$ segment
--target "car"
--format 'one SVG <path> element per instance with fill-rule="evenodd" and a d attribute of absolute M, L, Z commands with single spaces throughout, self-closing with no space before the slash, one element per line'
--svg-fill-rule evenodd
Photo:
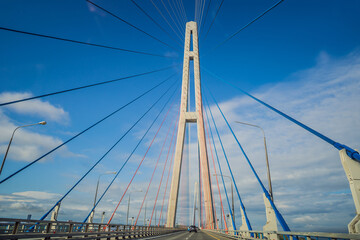
<path fill-rule="evenodd" d="M 191 225 L 190 227 L 189 225 L 188 231 L 191 232 L 197 232 L 197 227 L 193 225 Z"/>

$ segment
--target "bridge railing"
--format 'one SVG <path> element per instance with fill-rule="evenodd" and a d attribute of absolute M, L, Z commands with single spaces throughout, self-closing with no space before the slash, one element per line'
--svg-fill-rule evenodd
<path fill-rule="evenodd" d="M 317 232 L 292 232 L 276 231 L 278 232 L 272 231 L 238 231 L 226 230 L 228 231 L 222 230 L 205 230 L 216 233 L 230 237 L 234 239 L 239 239 L 260 240 L 264 239 L 271 240 L 331 240 L 354 239 L 360 239 L 360 234 L 333 233 Z"/>
<path fill-rule="evenodd" d="M 130 238 L 143 237 L 166 234 L 172 232 L 179 231 L 179 229 L 175 228 L 156 227 L 152 226 L 149 227 L 145 226 L 135 226 L 116 224 L 88 223 L 65 221 L 44 221 L 20 219 L 0 218 L 0 239 L 16 239 L 39 238 L 47 239 L 58 238 L 71 238 L 80 237 L 83 239 L 91 239 L 95 237 L 99 239 L 104 238 Z"/>

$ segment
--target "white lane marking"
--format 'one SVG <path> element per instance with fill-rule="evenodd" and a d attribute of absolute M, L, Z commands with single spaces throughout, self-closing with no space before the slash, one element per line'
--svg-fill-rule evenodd
<path fill-rule="evenodd" d="M 143 240 L 147 240 L 159 238 L 167 236 L 176 235 L 174 234 L 182 233 L 180 232 L 177 232 L 173 233 L 165 234 L 157 236 L 156 236 L 145 238 L 140 238 Z"/>
<path fill-rule="evenodd" d="M 195 233 L 192 232 L 189 237 L 186 238 L 186 240 L 187 240 Z"/>

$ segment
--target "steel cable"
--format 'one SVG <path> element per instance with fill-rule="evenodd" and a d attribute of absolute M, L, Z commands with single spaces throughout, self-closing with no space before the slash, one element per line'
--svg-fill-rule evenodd
<path fill-rule="evenodd" d="M 174 156 L 176 145 L 177 133 L 175 133 L 175 139 L 172 149 L 173 147 L 172 154 L 172 155 L 170 159 L 170 163 L 168 171 L 166 185 L 165 184 L 165 189 L 162 202 L 162 205 L 159 218 L 158 226 L 160 226 L 160 222 L 162 214 L 165 198 L 166 196 L 168 183 L 171 172 L 172 166 L 172 164 L 174 160 Z M 176 129 L 176 126 L 175 127 Z"/>
<path fill-rule="evenodd" d="M 202 30 L 199 31 L 199 39 L 201 35 L 201 33 L 204 31 L 201 31 L 205 28 L 205 25 L 207 17 L 211 3 L 211 0 L 209 0 L 208 6 L 206 12 L 204 19 L 204 24 L 203 25 L 204 27 L 200 29 Z"/>
<path fill-rule="evenodd" d="M 175 34 L 180 40 L 181 41 L 183 41 L 183 38 L 179 35 L 178 34 L 176 30 L 175 32 L 175 30 L 165 17 L 161 11 L 153 1 L 154 0 L 150 0 L 152 4 L 156 9 L 161 16 L 170 27 Z"/>
<path fill-rule="evenodd" d="M 182 10 L 185 17 L 185 22 L 189 21 L 188 20 L 185 8 L 182 0 L 178 0 L 180 4 L 179 4 Z"/>
<path fill-rule="evenodd" d="M 245 158 L 252 171 L 256 178 L 264 193 L 266 197 L 269 201 L 273 209 L 278 220 L 284 231 L 290 231 L 290 229 L 287 224 L 285 220 L 281 214 L 278 210 L 271 198 L 270 194 L 264 186 L 248 157 L 243 148 L 232 129 L 225 116 L 218 104 L 215 98 L 210 90 L 208 90 L 212 98 L 221 114 L 229 129 L 237 143 Z M 236 189 L 237 189 L 234 178 L 231 170 L 229 165 L 229 169 Z"/>
<path fill-rule="evenodd" d="M 194 16 L 195 22 L 199 22 L 197 21 L 198 17 L 197 18 L 198 14 L 198 0 L 195 0 L 195 5 L 194 9 L 195 13 L 194 11 Z"/>
<path fill-rule="evenodd" d="M 172 11 L 175 17 L 175 18 L 179 24 L 183 32 L 185 32 L 185 25 L 182 23 L 181 18 L 180 16 L 179 18 L 179 15 L 177 11 L 174 10 L 176 10 L 175 6 L 173 7 L 170 0 L 167 0 L 168 4 L 170 7 L 170 8 Z"/>
<path fill-rule="evenodd" d="M 153 216 L 156 206 L 156 205 L 158 198 L 161 186 L 162 186 L 162 182 L 166 168 L 169 156 L 169 155 L 171 148 L 173 140 L 175 134 L 178 121 L 179 120 L 175 121 L 174 127 L 168 149 L 164 166 L 161 177 L 159 185 L 156 196 L 154 203 L 153 209 L 152 212 L 149 223 L 148 227 L 149 226 L 151 226 L 151 224 Z M 178 115 L 177 118 L 178 119 L 179 119 Z M 160 218 L 158 219 L 161 219 L 161 215 Z M 170 126 L 171 128 L 171 125 Z"/>
<path fill-rule="evenodd" d="M 86 173 L 64 194 L 48 212 L 43 215 L 40 219 L 40 221 L 44 220 L 50 213 L 62 200 L 66 198 L 66 196 L 70 194 L 75 187 L 95 168 L 116 146 L 138 123 L 143 119 L 146 115 L 166 94 L 175 84 L 177 82 L 175 82 L 163 93 L 139 119 L 122 135 L 105 153 Z M 173 96 L 171 95 L 170 99 Z"/>
<path fill-rule="evenodd" d="M 0 103 L 0 106 L 3 106 L 12 104 L 26 101 L 35 99 L 49 96 L 59 94 L 68 92 L 82 89 L 100 85 L 111 83 L 123 80 L 141 76 L 166 70 L 171 68 L 174 66 L 170 66 L 165 68 L 164 68 L 138 74 L 128 76 L 120 78 L 92 84 L 82 86 L 74 88 L 68 89 L 50 93 L 40 95 L 32 97 L 21 99 L 3 103 Z"/>
<path fill-rule="evenodd" d="M 24 31 L 13 29 L 2 27 L 0 27 L 0 30 L 2 30 L 19 33 L 29 35 L 58 40 L 69 42 L 86 45 L 92 46 L 109 49 L 121 51 L 126 52 L 139 54 L 153 56 L 168 58 L 176 58 L 174 57 L 156 54 L 145 52 L 127 49 L 109 46 L 98 44 L 84 42 L 75 40 L 52 36 L 41 34 Z"/>
<path fill-rule="evenodd" d="M 180 34 L 184 37 L 185 37 L 184 34 L 185 30 L 182 30 L 181 27 L 181 23 L 180 26 L 178 24 L 174 19 L 170 13 L 168 9 L 163 1 L 164 0 L 161 0 L 161 2 L 165 9 L 168 14 L 176 27 L 178 29 Z"/>
<path fill-rule="evenodd" d="M 157 41 L 177 51 L 177 49 L 170 45 L 166 43 L 152 35 L 139 28 L 127 21 L 111 12 L 100 6 L 89 0 L 87 0 L 87 2 L 98 8 L 112 16 L 126 24 L 139 31 L 143 33 Z"/>
<path fill-rule="evenodd" d="M 205 70 L 218 79 L 227 84 L 238 90 L 244 94 L 278 114 L 294 123 L 309 132 L 323 140 L 334 147 L 338 150 L 340 150 L 345 149 L 347 153 L 348 156 L 354 160 L 360 162 L 360 156 L 359 152 L 351 148 L 346 145 L 342 144 L 331 139 L 317 131 L 311 128 L 295 119 L 281 111 L 261 100 L 255 97 L 244 90 L 229 82 L 219 77 L 212 73 L 208 70 L 206 68 L 202 67 Z"/>
<path fill-rule="evenodd" d="M 98 121 L 85 129 L 81 131 L 81 132 L 70 138 L 64 142 L 38 158 L 11 174 L 7 177 L 0 181 L 0 185 L 1 184 L 5 182 L 16 175 L 24 170 L 42 159 L 58 149 L 70 142 L 76 138 L 89 130 L 97 125 L 126 107 L 132 103 L 136 101 L 161 85 L 167 81 L 172 77 L 176 74 L 174 74 L 169 77 L 153 87 L 143 93 L 129 102 L 114 111 Z"/>
<path fill-rule="evenodd" d="M 248 23 L 239 30 L 230 36 L 226 39 L 211 50 L 210 51 L 210 52 L 213 51 L 228 41 L 234 37 L 243 30 L 250 26 L 253 23 L 258 20 L 262 17 L 267 13 L 273 9 L 285 0 L 281 0 L 279 1 L 271 7 L 258 16 L 254 19 Z"/>
<path fill-rule="evenodd" d="M 205 0 L 203 0 L 200 9 L 201 7 L 200 16 L 200 20 L 198 28 L 198 32 L 200 32 L 201 31 L 202 21 L 204 11 L 205 5 Z"/>
<path fill-rule="evenodd" d="M 251 232 L 252 228 L 249 219 L 248 219 L 244 204 L 243 203 L 238 189 L 232 172 L 231 167 L 228 160 L 223 144 L 219 133 L 210 107 L 206 97 L 205 96 L 205 101 L 211 116 L 219 141 L 225 158 L 229 171 L 239 199 L 241 208 L 243 211 L 247 227 Z M 234 225 L 234 220 L 232 217 L 232 219 Z M 222 173 L 221 174 L 222 176 Z M 230 208 L 230 205 L 229 206 Z"/>
<path fill-rule="evenodd" d="M 168 130 L 166 134 L 166 136 L 161 147 L 157 160 L 152 174 L 150 180 L 142 202 L 140 207 L 139 212 L 135 221 L 134 226 L 136 226 L 140 215 L 142 210 L 143 205 L 145 201 L 149 190 L 154 176 L 160 159 L 162 155 L 165 144 L 171 129 L 172 125 L 173 124 L 169 124 L 169 126 Z M 150 218 L 149 225 L 150 227 L 151 225 L 151 220 Z"/>
<path fill-rule="evenodd" d="M 176 91 L 176 88 L 172 94 L 171 94 L 169 98 L 163 106 L 155 118 L 150 126 L 149 126 L 147 130 L 138 142 L 137 144 L 125 161 L 111 181 L 105 190 L 91 210 L 84 220 L 83 222 L 85 223 L 88 218 L 98 205 L 109 189 L 115 180 L 126 165 L 137 149 L 156 121 L 165 108 L 166 106 L 174 95 Z"/>
<path fill-rule="evenodd" d="M 176 0 L 175 0 L 173 4 L 174 4 L 174 7 L 178 14 L 180 19 L 182 21 L 182 25 L 183 23 L 186 29 L 186 22 L 185 17 L 182 12 L 181 7 L 179 4 L 180 3 Z"/>
<path fill-rule="evenodd" d="M 216 179 L 217 186 L 218 190 L 219 197 L 221 205 L 220 211 L 222 211 L 222 213 L 224 220 L 225 226 L 225 230 L 227 230 L 227 224 L 226 222 L 224 209 L 222 200 L 221 193 L 219 185 L 217 172 L 216 169 L 215 161 L 214 159 L 212 145 L 210 139 L 209 128 L 211 131 L 210 127 L 210 123 L 209 121 L 207 112 L 205 110 L 206 114 L 206 118 L 204 118 L 204 123 L 210 148 L 211 156 L 213 162 L 214 172 Z M 214 148 L 216 152 L 216 149 L 215 142 L 213 142 Z M 214 218 L 217 219 L 217 217 Z M 214 207 L 215 209 L 215 206 Z"/>
<path fill-rule="evenodd" d="M 213 19 L 207 32 L 205 36 L 204 41 L 207 37 L 209 32 L 210 32 L 211 28 L 212 27 L 215 20 L 219 12 L 224 1 L 225 0 L 222 0 L 219 6 Z"/>
<path fill-rule="evenodd" d="M 152 145 L 160 130 L 163 125 L 164 121 L 165 121 L 172 106 L 173 105 L 171 105 L 159 127 L 153 138 L 148 147 L 145 153 L 136 170 L 126 188 L 118 203 L 113 212 L 110 218 L 107 223 L 108 226 L 111 222 L 122 200 L 130 186 L 136 175 L 139 169 L 147 155 Z"/>
<path fill-rule="evenodd" d="M 138 4 L 134 1 L 136 0 L 129 0 L 141 11 L 155 24 L 165 33 L 172 39 L 178 43 L 181 48 L 183 43 L 181 42 L 177 39 L 173 38 L 173 36 L 171 36 L 171 34 L 167 31 L 156 21 Z"/>

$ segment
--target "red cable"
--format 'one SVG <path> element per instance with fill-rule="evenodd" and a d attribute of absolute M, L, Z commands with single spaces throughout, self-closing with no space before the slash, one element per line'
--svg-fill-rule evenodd
<path fill-rule="evenodd" d="M 162 173 L 161 180 L 160 178 L 160 183 L 158 189 L 155 201 L 151 216 L 149 223 L 149 226 L 151 226 L 152 219 L 155 209 L 159 193 L 161 187 L 164 174 L 166 167 L 168 161 L 169 155 L 171 148 L 177 124 L 178 121 L 176 121 L 174 127 L 174 129 L 172 133 L 171 140 L 169 146 L 169 148 L 167 154 L 166 159 Z M 177 120 L 179 117 L 178 115 L 178 117 Z M 161 220 L 161 217 L 160 218 Z"/>
<path fill-rule="evenodd" d="M 206 116 L 205 119 L 205 127 L 207 134 L 208 141 L 210 146 L 210 150 L 213 163 L 215 175 L 218 189 L 221 206 L 221 209 L 223 213 L 224 220 L 225 226 L 226 231 L 227 229 L 227 224 L 226 222 L 224 210 L 222 200 L 219 184 L 217 174 L 216 167 L 213 155 L 213 151 L 211 142 L 209 136 L 209 131 L 206 123 L 208 123 L 207 120 Z M 216 214 L 216 210 L 215 213 L 215 217 L 217 220 Z M 218 225 L 217 223 L 217 227 L 218 229 Z"/>
<path fill-rule="evenodd" d="M 162 145 L 161 150 L 157 159 L 157 161 L 154 169 L 149 183 L 145 194 L 140 208 L 139 211 L 138 215 L 134 224 L 134 226 L 136 226 L 144 203 L 145 201 L 150 187 L 155 173 L 160 159 L 162 154 L 163 150 L 164 147 L 169 133 L 171 129 L 171 125 L 170 123 L 168 130 L 166 134 L 166 136 Z"/>
<path fill-rule="evenodd" d="M 121 198 L 115 209 L 112 214 L 109 220 L 108 221 L 107 225 L 109 225 L 113 218 L 122 200 L 131 184 L 136 174 L 145 158 L 155 139 L 165 120 L 166 119 L 169 112 L 172 108 L 173 103 L 172 103 L 169 109 L 164 117 L 164 118 L 159 127 L 148 148 L 144 155 L 135 172 L 129 183 L 126 188 L 126 189 Z M 107 226 L 103 227 L 106 228 L 106 227 Z"/>
<path fill-rule="evenodd" d="M 160 226 L 160 222 L 162 214 L 164 203 L 165 198 L 167 190 L 168 183 L 170 174 L 171 168 L 174 158 L 175 147 L 176 141 L 174 141 L 174 145 L 171 158 L 170 164 L 168 172 L 167 179 L 166 183 L 165 190 L 163 198 L 161 210 L 159 220 L 158 226 Z M 177 135 L 177 133 L 175 136 L 176 139 Z"/>

